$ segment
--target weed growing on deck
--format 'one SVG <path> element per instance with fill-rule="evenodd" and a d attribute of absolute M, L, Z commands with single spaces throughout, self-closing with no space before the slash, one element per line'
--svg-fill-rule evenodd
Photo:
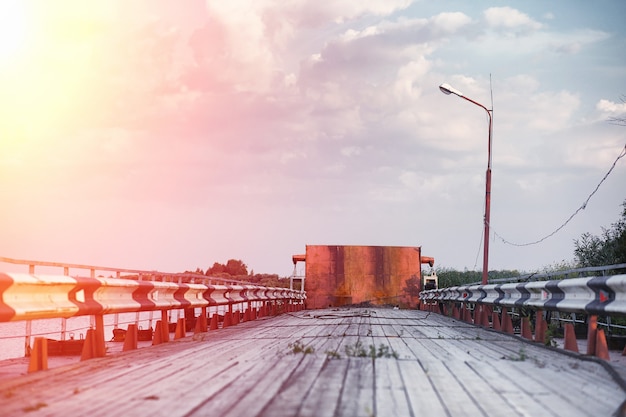
<path fill-rule="evenodd" d="M 365 348 L 363 344 L 359 340 L 353 345 L 345 345 L 344 349 L 347 357 L 369 357 L 373 359 L 380 358 L 390 358 L 392 357 L 397 359 L 400 356 L 394 350 L 382 344 L 377 349 L 375 345 L 369 345 L 368 349 Z"/>
<path fill-rule="evenodd" d="M 516 361 L 524 361 L 527 359 L 527 355 L 523 347 L 519 349 L 519 353 L 518 356 L 512 356 L 508 357 L 509 360 Z"/>
<path fill-rule="evenodd" d="M 302 353 L 306 355 L 306 354 L 310 354 L 314 353 L 314 348 L 310 346 L 305 346 L 302 342 L 298 340 L 298 341 L 291 343 L 287 344 L 290 351 L 290 353 L 295 354 Z"/>
<path fill-rule="evenodd" d="M 341 357 L 341 355 L 335 350 L 328 350 L 324 353 L 326 354 L 328 358 L 333 359 L 340 359 Z"/>

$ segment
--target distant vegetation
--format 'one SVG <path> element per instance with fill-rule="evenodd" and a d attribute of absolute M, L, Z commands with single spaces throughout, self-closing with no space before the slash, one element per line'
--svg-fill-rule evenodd
<path fill-rule="evenodd" d="M 198 267 L 194 272 L 188 271 L 188 273 L 201 274 L 206 276 L 243 281 L 264 286 L 277 287 L 289 287 L 289 280 L 280 278 L 277 274 L 256 274 L 252 271 L 248 272 L 248 267 L 242 260 L 230 259 L 224 264 L 214 262 L 212 266 L 205 271 Z"/>
<path fill-rule="evenodd" d="M 602 235 L 596 236 L 589 233 L 584 233 L 581 238 L 575 241 L 575 248 L 574 252 L 578 265 L 582 267 L 608 265 L 626 263 L 626 199 L 622 204 L 622 209 L 621 218 L 608 229 L 602 228 Z"/>

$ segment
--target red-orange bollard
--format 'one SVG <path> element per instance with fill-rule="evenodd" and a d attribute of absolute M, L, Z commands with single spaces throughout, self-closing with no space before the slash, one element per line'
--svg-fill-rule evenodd
<path fill-rule="evenodd" d="M 502 319 L 501 317 L 502 325 L 502 331 L 507 333 L 510 334 L 514 334 L 514 328 L 513 330 L 512 320 L 506 308 L 502 308 Z"/>
<path fill-rule="evenodd" d="M 201 314 L 199 315 L 197 320 L 196 321 L 196 326 L 194 330 L 197 333 L 204 333 L 209 330 L 208 329 L 208 325 L 206 315 L 207 317 L 206 308 L 207 307 L 204 307 Z"/>
<path fill-rule="evenodd" d="M 206 326 L 207 328 L 206 321 L 206 317 L 202 315 L 199 315 L 196 320 L 195 323 L 194 330 L 194 334 L 196 334 L 206 332 Z M 203 327 L 203 317 L 204 319 L 204 330 Z"/>
<path fill-rule="evenodd" d="M 471 324 L 473 324 L 473 322 L 472 311 L 468 308 L 466 308 L 465 313 L 465 321 Z"/>
<path fill-rule="evenodd" d="M 216 330 L 219 328 L 218 319 L 218 314 L 216 313 L 215 312 L 211 318 L 209 330 Z"/>
<path fill-rule="evenodd" d="M 533 340 L 533 338 L 530 326 L 530 322 L 529 317 L 524 317 L 522 318 L 521 327 L 521 336 L 529 340 Z"/>
<path fill-rule="evenodd" d="M 595 356 L 601 359 L 608 361 L 610 360 L 610 357 L 607 342 L 605 335 L 604 329 L 597 329 L 596 336 L 596 345 L 595 347 L 596 351 Z"/>
<path fill-rule="evenodd" d="M 157 320 L 155 327 L 155 330 L 153 335 L 152 346 L 157 345 L 163 343 L 163 331 L 162 326 L 163 324 L 161 320 Z"/>
<path fill-rule="evenodd" d="M 96 353 L 95 332 L 93 329 L 88 329 L 86 333 L 85 340 L 81 354 L 81 361 L 87 360 L 96 357 Z"/>
<path fill-rule="evenodd" d="M 224 314 L 224 320 L 222 326 L 222 328 L 226 328 L 232 326 L 232 316 L 231 312 L 227 311 Z"/>
<path fill-rule="evenodd" d="M 127 330 L 125 338 L 123 347 L 123 351 L 133 350 L 137 349 L 137 345 L 138 333 L 136 324 L 129 324 Z"/>
<path fill-rule="evenodd" d="M 48 356 L 47 339 L 43 337 L 36 337 L 34 340 L 29 363 L 28 372 L 29 373 L 48 369 Z"/>
<path fill-rule="evenodd" d="M 455 304 L 453 307 L 453 311 L 452 315 L 454 319 L 460 320 L 460 313 L 458 308 Z"/>
<path fill-rule="evenodd" d="M 588 322 L 587 345 L 587 355 L 596 355 L 596 349 L 597 327 L 597 316 L 593 315 L 588 317 Z"/>
<path fill-rule="evenodd" d="M 243 320 L 245 322 L 247 322 L 251 320 L 250 313 L 250 308 L 247 308 L 244 313 Z"/>
<path fill-rule="evenodd" d="M 497 313 L 492 311 L 492 328 L 497 331 L 501 331 L 502 329 L 502 328 L 499 317 Z"/>
<path fill-rule="evenodd" d="M 174 339 L 178 339 L 183 338 L 186 336 L 186 325 L 185 318 L 179 318 L 177 322 L 177 326 L 176 326 Z"/>
<path fill-rule="evenodd" d="M 566 323 L 564 326 L 564 349 L 578 353 L 579 351 L 575 333 L 574 326 L 572 323 Z"/>
<path fill-rule="evenodd" d="M 535 329 L 535 333 L 534 340 L 540 343 L 544 343 L 545 339 L 545 334 L 547 330 L 547 324 L 543 316 L 542 311 L 537 311 L 536 314 Z"/>
<path fill-rule="evenodd" d="M 490 313 L 489 308 L 488 306 L 484 305 L 482 305 L 481 310 L 481 319 L 480 323 L 483 327 L 490 328 L 489 313 Z"/>
<path fill-rule="evenodd" d="M 250 316 L 251 320 L 256 320 L 257 318 L 257 314 L 258 312 L 256 308 L 251 308 L 250 312 Z"/>

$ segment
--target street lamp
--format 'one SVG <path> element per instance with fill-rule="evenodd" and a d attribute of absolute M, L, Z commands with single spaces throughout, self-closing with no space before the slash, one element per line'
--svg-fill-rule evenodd
<path fill-rule="evenodd" d="M 470 102 L 484 109 L 487 113 L 489 122 L 488 129 L 488 158 L 486 176 L 485 210 L 484 219 L 484 251 L 483 262 L 482 285 L 486 285 L 488 282 L 488 266 L 489 244 L 490 210 L 491 186 L 491 159 L 492 137 L 492 110 L 487 109 L 485 106 L 465 96 L 460 91 L 455 89 L 446 83 L 439 85 L 439 88 L 444 94 L 448 95 L 453 94 Z"/>

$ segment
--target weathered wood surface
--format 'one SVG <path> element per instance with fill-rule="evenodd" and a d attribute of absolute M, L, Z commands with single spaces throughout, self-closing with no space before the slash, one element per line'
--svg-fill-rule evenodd
<path fill-rule="evenodd" d="M 571 356 L 445 317 L 421 311 L 353 308 L 307 311 L 253 321 L 164 344 L 0 381 L 0 416 L 100 416 L 123 415 L 170 416 L 548 416 L 611 416 L 626 398 L 623 381 L 605 366 L 588 358 Z M 370 358 L 371 348 L 378 357 Z M 299 352 L 301 347 L 312 353 Z"/>

